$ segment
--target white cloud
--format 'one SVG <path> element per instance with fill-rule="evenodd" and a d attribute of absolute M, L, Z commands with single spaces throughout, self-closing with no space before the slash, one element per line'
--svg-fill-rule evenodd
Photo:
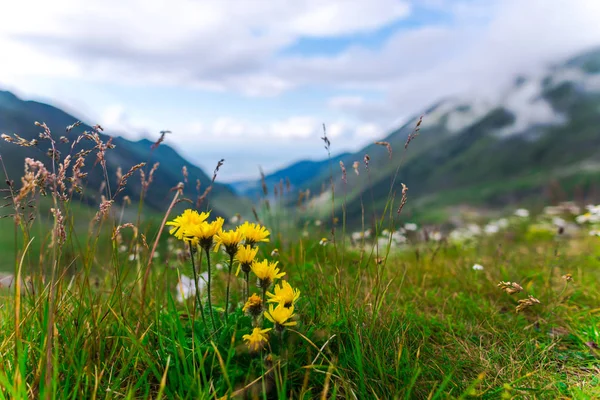
<path fill-rule="evenodd" d="M 275 137 L 291 139 L 307 139 L 311 137 L 315 137 L 318 133 L 318 123 L 315 118 L 307 116 L 303 116 L 301 117 L 292 117 L 282 121 L 273 122 L 270 127 L 269 131 Z"/>
<path fill-rule="evenodd" d="M 336 96 L 328 100 L 328 106 L 334 109 L 342 110 L 347 109 L 357 108 L 363 106 L 365 103 L 365 99 L 360 96 Z"/>
<path fill-rule="evenodd" d="M 130 114 L 122 104 L 116 104 L 106 108 L 102 114 L 101 119 L 101 126 L 108 132 L 115 132 L 130 138 L 138 139 L 143 137 L 152 130 L 148 127 L 155 125 L 151 122 L 137 117 Z"/>
<path fill-rule="evenodd" d="M 322 134 L 322 123 L 312 116 L 294 116 L 272 121 L 257 122 L 222 116 L 211 122 L 196 121 L 183 125 L 180 133 L 181 137 L 192 138 L 198 138 L 199 142 L 206 141 L 220 142 L 231 139 L 241 139 L 250 141 L 265 140 L 274 142 L 291 141 L 318 141 Z M 333 138 L 342 136 L 348 132 L 346 123 L 339 121 L 326 124 L 328 135 Z M 110 114 L 106 118 L 114 119 Z"/>
<path fill-rule="evenodd" d="M 264 134 L 263 130 L 259 127 L 250 125 L 242 121 L 239 121 L 230 117 L 220 117 L 214 121 L 211 128 L 211 132 L 216 138 L 221 139 L 234 138 L 244 136 L 255 136 Z"/>
<path fill-rule="evenodd" d="M 513 124 L 502 129 L 496 134 L 505 137 L 521 133 L 529 127 L 539 125 L 553 125 L 560 124 L 565 122 L 565 117 L 555 112 L 550 104 L 544 98 L 540 98 L 540 94 L 543 86 L 542 79 L 530 79 L 525 82 L 516 90 L 511 93 L 503 102 L 504 107 L 508 110 L 515 116 L 515 120 Z"/>
<path fill-rule="evenodd" d="M 346 134 L 348 133 L 348 128 L 347 123 L 341 122 L 333 122 L 335 123 L 326 124 L 326 128 L 328 137 L 333 139 L 342 137 Z"/>
<path fill-rule="evenodd" d="M 374 123 L 364 124 L 360 125 L 356 128 L 355 135 L 357 139 L 365 140 L 378 139 L 384 136 L 385 132 L 383 132 L 380 126 Z"/>
<path fill-rule="evenodd" d="M 373 30 L 408 15 L 410 8 L 404 0 L 298 0 L 291 4 L 282 0 L 268 0 L 248 2 L 233 0 L 208 0 L 191 2 L 186 0 L 134 0 L 123 2 L 116 0 L 90 0 L 82 3 L 74 0 L 59 0 L 51 3 L 40 1 L 13 2 L 3 7 L 3 22 L 0 26 L 0 43 L 13 54 L 18 56 L 3 65 L 1 71 L 19 74 L 28 73 L 23 67 L 41 64 L 33 60 L 47 60 L 48 69 L 45 74 L 54 73 L 63 76 L 114 81 L 121 83 L 146 83 L 170 85 L 193 85 L 218 89 L 229 89 L 252 95 L 270 95 L 293 87 L 293 80 L 273 74 L 270 69 L 276 60 L 275 54 L 301 37 L 319 37 L 347 35 Z"/>

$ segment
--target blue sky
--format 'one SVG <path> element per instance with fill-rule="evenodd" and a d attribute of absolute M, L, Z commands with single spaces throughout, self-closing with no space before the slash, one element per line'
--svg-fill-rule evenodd
<path fill-rule="evenodd" d="M 210 171 L 221 157 L 226 159 L 220 178 L 225 181 L 257 177 L 259 163 L 267 173 L 302 158 L 318 159 L 325 156 L 320 139 L 322 123 L 327 125 L 334 152 L 358 150 L 443 97 L 491 95 L 514 78 L 515 74 L 531 72 L 567 56 L 600 43 L 600 28 L 595 16 L 600 15 L 600 2 L 593 0 L 419 0 L 300 0 L 294 1 L 168 0 L 59 0 L 51 2 L 31 1 L 8 4 L 0 17 L 0 47 L 7 56 L 0 64 L 0 86 L 29 99 L 41 99 L 63 107 L 90 123 L 100 123 L 109 131 L 134 139 L 146 136 L 154 139 L 163 128 L 173 131 L 166 141 L 193 162 Z"/>

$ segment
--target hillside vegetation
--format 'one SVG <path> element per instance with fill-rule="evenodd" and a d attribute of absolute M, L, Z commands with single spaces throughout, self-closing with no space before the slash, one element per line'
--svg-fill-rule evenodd
<path fill-rule="evenodd" d="M 558 194 L 565 200 L 574 196 L 586 196 L 591 201 L 600 199 L 595 181 L 600 177 L 600 102 L 600 50 L 595 49 L 563 62 L 537 75 L 519 78 L 493 101 L 473 98 L 451 98 L 438 102 L 423 113 L 419 130 L 414 132 L 420 116 L 415 117 L 380 141 L 389 144 L 392 151 L 391 158 L 385 145 L 374 143 L 356 152 L 313 163 L 320 167 L 303 174 L 302 163 L 284 169 L 298 192 L 308 189 L 316 203 L 328 205 L 320 211 L 321 217 L 330 213 L 328 196 L 331 179 L 330 168 L 334 170 L 333 181 L 336 191 L 336 212 L 339 217 L 344 209 L 348 224 L 359 228 L 364 213 L 367 217 L 366 225 L 373 224 L 372 214 L 380 216 L 384 209 L 392 185 L 392 193 L 401 193 L 401 183 L 408 185 L 413 201 L 405 208 L 405 213 L 429 222 L 441 222 L 449 216 L 443 211 L 461 205 L 477 206 L 481 208 L 498 208 L 528 204 L 535 208 L 558 199 L 552 188 L 559 186 L 566 192 Z M 283 176 L 281 171 L 266 177 L 267 183 Z M 408 136 L 413 133 L 418 134 L 405 150 Z M 344 164 L 347 174 L 344 182 L 340 161 Z M 352 166 L 357 162 L 359 175 L 355 174 Z M 296 204 L 295 196 L 288 204 Z M 330 148 L 337 148 L 334 140 Z"/>

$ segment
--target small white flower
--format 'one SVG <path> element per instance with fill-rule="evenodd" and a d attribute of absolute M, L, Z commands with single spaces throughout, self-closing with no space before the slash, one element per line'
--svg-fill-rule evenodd
<path fill-rule="evenodd" d="M 557 215 L 561 214 L 562 210 L 558 207 L 554 206 L 546 206 L 544 209 L 544 214 L 551 215 Z"/>
<path fill-rule="evenodd" d="M 485 233 L 489 235 L 494 234 L 499 232 L 499 226 L 493 223 L 489 223 L 491 224 L 487 224 L 484 228 Z"/>
<path fill-rule="evenodd" d="M 223 270 L 223 264 L 219 263 L 218 262 L 215 266 L 216 269 L 219 270 Z"/>
<path fill-rule="evenodd" d="M 196 286 L 193 279 L 182 274 L 176 288 L 177 290 L 177 302 L 183 302 L 196 294 Z M 208 278 L 208 273 L 204 271 L 198 278 L 198 288 L 202 296 L 206 285 L 206 281 Z"/>
<path fill-rule="evenodd" d="M 482 265 L 475 263 L 472 267 L 473 270 L 478 271 L 484 270 L 484 267 Z"/>
<path fill-rule="evenodd" d="M 475 235 L 480 235 L 481 233 L 481 227 L 476 224 L 472 223 L 467 226 L 467 230 L 472 234 Z"/>
<path fill-rule="evenodd" d="M 316 220 L 315 223 L 316 226 L 320 226 L 322 225 L 322 221 L 320 220 Z"/>
<path fill-rule="evenodd" d="M 120 245 L 119 248 L 118 247 L 119 252 L 123 253 L 127 251 L 127 246 L 123 245 Z"/>
<path fill-rule="evenodd" d="M 528 210 L 523 208 L 522 208 L 515 210 L 515 215 L 522 218 L 526 218 L 529 217 L 530 214 Z"/>
<path fill-rule="evenodd" d="M 305 231 L 302 232 L 302 236 L 304 237 L 308 237 L 309 236 L 309 232 L 305 230 Z"/>
<path fill-rule="evenodd" d="M 417 224 L 413 223 L 407 223 L 404 225 L 404 229 L 407 231 L 416 231 L 418 228 Z"/>
<path fill-rule="evenodd" d="M 600 231 L 593 229 L 595 230 L 590 230 L 589 233 L 590 236 L 600 236 Z"/>
<path fill-rule="evenodd" d="M 132 253 L 133 254 L 129 254 L 128 259 L 130 261 L 131 261 L 135 260 L 136 256 L 136 255 Z"/>
<path fill-rule="evenodd" d="M 554 217 L 552 221 L 553 225 L 554 225 L 558 227 L 563 227 L 563 229 L 566 225 L 566 221 L 563 219 L 559 217 Z"/>
<path fill-rule="evenodd" d="M 157 251 L 155 251 L 153 255 L 154 260 L 155 259 L 160 257 L 160 253 Z"/>
<path fill-rule="evenodd" d="M 271 253 L 271 257 L 278 257 L 279 255 L 279 251 L 276 247 Z"/>
<path fill-rule="evenodd" d="M 430 239 L 434 241 L 438 242 L 442 240 L 442 236 L 441 232 L 437 231 L 436 232 L 432 232 L 430 236 Z"/>
<path fill-rule="evenodd" d="M 387 248 L 388 244 L 389 244 L 391 248 L 395 247 L 395 243 L 394 241 L 390 242 L 389 238 L 381 237 L 377 239 L 377 244 L 379 248 Z"/>
<path fill-rule="evenodd" d="M 234 216 L 230 218 L 230 222 L 233 224 L 237 224 L 238 223 L 240 218 L 239 217 L 237 214 L 235 215 Z"/>
<path fill-rule="evenodd" d="M 401 232 L 397 231 L 392 234 L 392 239 L 399 244 L 403 244 L 407 242 L 407 238 Z"/>
<path fill-rule="evenodd" d="M 586 208 L 591 214 L 595 215 L 600 214 L 600 205 L 587 205 Z"/>
<path fill-rule="evenodd" d="M 507 219 L 506 218 L 502 218 L 496 221 L 496 225 L 500 228 L 507 228 L 509 224 Z"/>

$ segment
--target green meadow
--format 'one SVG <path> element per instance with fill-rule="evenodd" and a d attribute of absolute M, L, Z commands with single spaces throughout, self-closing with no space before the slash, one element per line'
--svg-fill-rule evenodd
<path fill-rule="evenodd" d="M 470 398 L 591 399 L 600 397 L 600 251 L 595 226 L 600 220 L 599 207 L 568 203 L 536 210 L 507 210 L 495 220 L 484 216 L 466 217 L 462 227 L 441 228 L 405 218 L 399 205 L 413 201 L 405 191 L 404 198 L 388 198 L 385 212 L 359 231 L 348 229 L 344 215 L 328 214 L 311 206 L 283 207 L 263 199 L 249 215 L 214 216 L 209 196 L 200 203 L 186 197 L 185 183 L 173 189 L 171 205 L 160 213 L 145 207 L 143 199 L 133 205 L 115 195 L 126 179 L 138 179 L 139 169 L 120 176 L 117 187 L 105 187 L 101 204 L 86 206 L 76 200 L 78 180 L 62 159 L 26 170 L 21 185 L 8 184 L 0 237 L 4 272 L 0 303 L 0 397 L 58 399 L 289 399 L 466 399 Z"/>

